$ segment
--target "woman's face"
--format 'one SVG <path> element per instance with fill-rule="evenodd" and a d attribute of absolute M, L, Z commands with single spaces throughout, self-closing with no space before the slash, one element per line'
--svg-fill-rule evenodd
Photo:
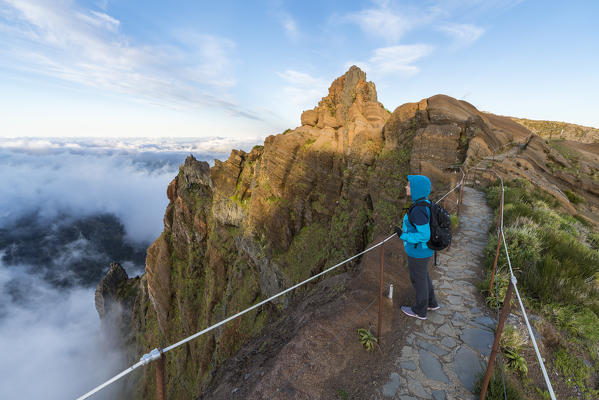
<path fill-rule="evenodd" d="M 410 185 L 409 180 L 405 188 L 406 190 L 406 196 L 410 196 L 411 194 Z"/>

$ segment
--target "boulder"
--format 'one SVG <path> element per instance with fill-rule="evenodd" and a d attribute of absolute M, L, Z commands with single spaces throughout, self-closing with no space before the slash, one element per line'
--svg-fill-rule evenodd
<path fill-rule="evenodd" d="M 316 125 L 318 121 L 318 113 L 317 111 L 313 109 L 314 110 L 308 110 L 304 111 L 301 115 L 301 125 L 316 126 Z"/>

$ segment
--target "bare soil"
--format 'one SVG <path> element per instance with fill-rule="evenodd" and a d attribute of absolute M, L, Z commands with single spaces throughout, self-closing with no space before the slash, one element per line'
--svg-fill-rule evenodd
<path fill-rule="evenodd" d="M 379 277 L 381 252 L 380 247 L 362 256 L 358 267 L 353 270 L 328 278 L 312 287 L 286 310 L 286 315 L 265 330 L 264 335 L 245 346 L 236 356 L 225 363 L 216 372 L 212 385 L 199 399 L 263 399 L 267 398 L 288 399 L 345 398 L 366 398 L 371 396 L 373 387 L 382 385 L 388 379 L 402 339 L 409 331 L 410 321 L 400 312 L 399 307 L 410 302 L 413 291 L 410 284 L 402 244 L 399 240 L 393 239 L 384 245 L 384 283 L 394 283 L 394 303 L 384 297 L 382 311 L 382 334 L 379 348 L 373 352 L 367 352 L 358 340 L 357 328 L 368 328 L 377 336 Z M 385 238 L 376 237 L 374 243 Z"/>

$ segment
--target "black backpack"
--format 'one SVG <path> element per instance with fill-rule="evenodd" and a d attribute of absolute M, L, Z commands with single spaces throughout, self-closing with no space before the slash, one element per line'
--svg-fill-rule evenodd
<path fill-rule="evenodd" d="M 435 251 L 442 250 L 448 247 L 451 243 L 451 221 L 450 214 L 442 207 L 435 203 L 429 203 L 425 201 L 419 201 L 420 199 L 411 205 L 408 211 L 408 220 L 415 228 L 415 225 L 411 218 L 411 212 L 414 207 L 419 206 L 427 206 L 430 212 L 429 222 L 431 235 L 427 245 L 428 248 Z"/>

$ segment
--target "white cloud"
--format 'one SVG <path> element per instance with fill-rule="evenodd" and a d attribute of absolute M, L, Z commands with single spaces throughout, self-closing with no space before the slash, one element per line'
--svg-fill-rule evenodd
<path fill-rule="evenodd" d="M 104 13 L 95 11 L 89 11 L 89 14 L 79 13 L 80 17 L 91 24 L 99 28 L 103 28 L 113 32 L 116 32 L 120 24 L 120 21 Z"/>
<path fill-rule="evenodd" d="M 353 62 L 347 63 L 347 66 L 354 64 L 358 65 L 368 73 L 377 76 L 395 74 L 406 77 L 411 76 L 419 72 L 419 68 L 413 63 L 430 54 L 433 50 L 432 46 L 424 44 L 414 44 L 412 45 L 399 45 L 375 49 L 373 55 L 368 61 L 362 62 Z"/>
<path fill-rule="evenodd" d="M 296 20 L 290 15 L 288 13 L 282 12 L 280 15 L 280 21 L 288 37 L 293 40 L 297 40 L 299 38 L 300 34 L 297 24 Z"/>
<path fill-rule="evenodd" d="M 290 84 L 294 85 L 303 86 L 316 86 L 326 84 L 323 79 L 315 78 L 310 75 L 309 74 L 293 70 L 285 70 L 287 71 L 277 73 L 280 77 Z"/>
<path fill-rule="evenodd" d="M 277 73 L 277 75 L 285 81 L 287 85 L 283 89 L 286 99 L 291 102 L 294 107 L 301 109 L 313 108 L 317 103 L 326 93 L 329 83 L 326 79 L 312 77 L 312 76 L 306 73 L 293 70 L 285 70 L 287 71 Z"/>
<path fill-rule="evenodd" d="M 364 9 L 354 13 L 348 14 L 341 18 L 342 22 L 354 23 L 360 27 L 364 33 L 380 37 L 391 43 L 397 43 L 409 31 L 417 27 L 430 22 L 440 13 L 440 9 L 436 7 L 430 8 L 426 8 L 422 7 L 414 9 L 409 9 L 404 7 L 400 10 L 394 3 L 388 0 L 374 1 L 375 7 Z"/>
<path fill-rule="evenodd" d="M 421 7 L 417 8 L 401 5 L 391 0 L 373 0 L 373 7 L 343 16 L 340 21 L 357 24 L 366 34 L 377 36 L 390 43 L 399 43 L 408 32 L 418 29 L 438 30 L 444 32 L 453 38 L 455 47 L 467 46 L 475 41 L 485 32 L 484 28 L 471 24 L 461 24 L 450 22 L 454 17 L 468 11 L 475 13 L 486 8 L 503 8 L 515 5 L 521 0 L 500 0 L 492 2 L 483 2 L 479 0 L 474 0 L 469 3 L 446 1 L 440 1 L 429 7 Z"/>
<path fill-rule="evenodd" d="M 485 32 L 484 28 L 471 24 L 447 24 L 440 27 L 439 30 L 451 36 L 454 40 L 454 46 L 458 47 L 462 47 L 470 45 L 474 42 Z"/>
<path fill-rule="evenodd" d="M 58 289 L 50 286 L 37 277 L 26 272 L 26 266 L 5 266 L 0 261 L 0 344 L 3 353 L 0 368 L 0 399 L 32 399 L 36 398 L 59 399 L 76 398 L 127 367 L 124 357 L 116 346 L 105 338 L 100 328 L 100 322 L 94 307 L 93 288 Z M 117 386 L 99 394 L 99 399 L 111 399 L 118 395 Z M 14 292 L 25 294 L 22 298 Z"/>
<path fill-rule="evenodd" d="M 365 33 L 373 35 L 379 36 L 390 41 L 399 41 L 403 34 L 412 28 L 412 23 L 402 15 L 385 7 L 362 10 L 345 16 L 345 20 L 357 24 Z"/>
<path fill-rule="evenodd" d="M 0 28 L 6 35 L 0 46 L 0 65 L 16 71 L 53 76 L 66 81 L 127 95 L 139 100 L 174 108 L 217 107 L 237 116 L 255 119 L 261 118 L 228 99 L 228 95 L 222 91 L 235 85 L 231 55 L 236 45 L 230 40 L 212 35 L 198 35 L 179 46 L 138 45 L 120 31 L 120 21 L 106 13 L 78 7 L 71 1 L 48 2 L 35 0 L 20 1 L 4 0 L 7 5 L 0 15 Z"/>
<path fill-rule="evenodd" d="M 270 3 L 269 11 L 273 17 L 275 17 L 278 22 L 284 30 L 286 36 L 291 40 L 296 41 L 300 38 L 301 34 L 296 20 L 290 13 L 286 11 L 283 2 L 280 0 L 272 0 Z"/>

